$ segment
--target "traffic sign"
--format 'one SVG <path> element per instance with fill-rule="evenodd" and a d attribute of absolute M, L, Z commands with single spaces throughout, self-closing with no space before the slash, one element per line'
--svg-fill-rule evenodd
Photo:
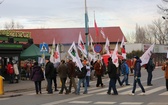
<path fill-rule="evenodd" d="M 48 44 L 44 43 L 40 44 L 40 52 L 48 52 Z"/>

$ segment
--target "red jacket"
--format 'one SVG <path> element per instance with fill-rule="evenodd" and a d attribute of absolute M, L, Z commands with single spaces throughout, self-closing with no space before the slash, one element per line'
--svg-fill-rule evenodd
<path fill-rule="evenodd" d="M 7 67 L 7 73 L 10 74 L 14 74 L 13 64 L 12 66 L 12 64 L 8 64 Z"/>

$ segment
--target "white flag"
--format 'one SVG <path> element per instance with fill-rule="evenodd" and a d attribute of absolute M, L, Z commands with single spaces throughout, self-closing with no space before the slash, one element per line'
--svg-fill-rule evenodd
<path fill-rule="evenodd" d="M 92 50 L 94 55 L 97 53 L 94 51 L 93 40 L 90 34 L 90 38 L 91 48 Z"/>
<path fill-rule="evenodd" d="M 104 39 L 105 39 L 105 34 L 103 30 L 103 28 L 101 28 L 100 32 Z"/>
<path fill-rule="evenodd" d="M 106 38 L 105 49 L 107 54 L 110 54 L 109 50 L 110 44 L 109 40 L 107 39 L 109 38 Z"/>
<path fill-rule="evenodd" d="M 78 47 L 81 52 L 82 52 L 85 57 L 86 57 L 87 53 L 86 48 L 81 36 L 81 31 L 79 34 L 78 43 Z"/>
<path fill-rule="evenodd" d="M 112 61 L 116 66 L 117 68 L 119 64 L 118 63 L 118 55 L 117 57 L 118 53 L 118 41 L 113 52 L 112 57 Z"/>
<path fill-rule="evenodd" d="M 120 46 L 122 55 L 124 59 L 126 59 L 126 55 L 125 44 L 124 38 L 123 36 L 122 41 Z"/>
<path fill-rule="evenodd" d="M 124 47 L 122 46 L 125 45 L 124 37 L 123 36 L 122 41 L 120 47 L 120 48 Z"/>
<path fill-rule="evenodd" d="M 54 55 L 55 49 L 55 39 L 53 39 L 53 44 L 52 45 L 50 58 L 50 62 L 55 63 Z"/>
<path fill-rule="evenodd" d="M 57 62 L 60 62 L 60 53 L 59 48 L 59 44 L 57 44 L 56 51 L 55 50 L 53 57 L 54 55 L 55 63 Z"/>
<path fill-rule="evenodd" d="M 142 61 L 141 66 L 148 63 L 149 60 L 152 54 L 154 48 L 154 44 L 152 44 L 144 54 L 140 57 L 141 61 Z"/>
<path fill-rule="evenodd" d="M 79 57 L 78 52 L 77 54 L 77 49 L 74 42 L 73 42 L 71 46 L 68 51 L 69 54 L 72 58 L 74 62 L 76 62 L 77 65 L 80 69 L 80 71 L 83 66 Z"/>

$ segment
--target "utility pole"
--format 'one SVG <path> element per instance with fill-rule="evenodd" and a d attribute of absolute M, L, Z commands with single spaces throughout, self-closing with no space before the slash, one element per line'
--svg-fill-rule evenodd
<path fill-rule="evenodd" d="M 86 41 L 86 45 L 87 57 L 88 59 L 88 42 L 89 28 L 89 23 L 88 25 L 89 20 L 87 10 L 86 0 L 85 1 L 85 29 Z"/>

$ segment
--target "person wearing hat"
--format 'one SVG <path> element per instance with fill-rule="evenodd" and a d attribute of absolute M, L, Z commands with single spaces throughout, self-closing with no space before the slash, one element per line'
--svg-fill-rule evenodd
<path fill-rule="evenodd" d="M 142 91 L 141 95 L 145 95 L 145 90 L 141 83 L 141 79 L 140 81 L 141 75 L 141 62 L 142 62 L 140 58 L 138 56 L 134 56 L 134 61 L 133 65 L 134 73 L 134 77 L 133 88 L 132 93 L 129 94 L 131 95 L 135 95 L 136 86 L 137 82 Z"/>
<path fill-rule="evenodd" d="M 166 58 L 166 60 L 162 66 L 162 70 L 164 71 L 165 75 L 166 87 L 167 92 L 168 90 L 168 58 Z"/>
<path fill-rule="evenodd" d="M 54 70 L 54 66 L 53 63 L 50 62 L 49 58 L 46 58 L 45 63 L 46 61 L 45 70 L 45 76 L 47 80 L 47 88 L 48 94 L 52 94 L 53 93 L 52 86 L 52 74 L 53 72 L 52 71 Z"/>

